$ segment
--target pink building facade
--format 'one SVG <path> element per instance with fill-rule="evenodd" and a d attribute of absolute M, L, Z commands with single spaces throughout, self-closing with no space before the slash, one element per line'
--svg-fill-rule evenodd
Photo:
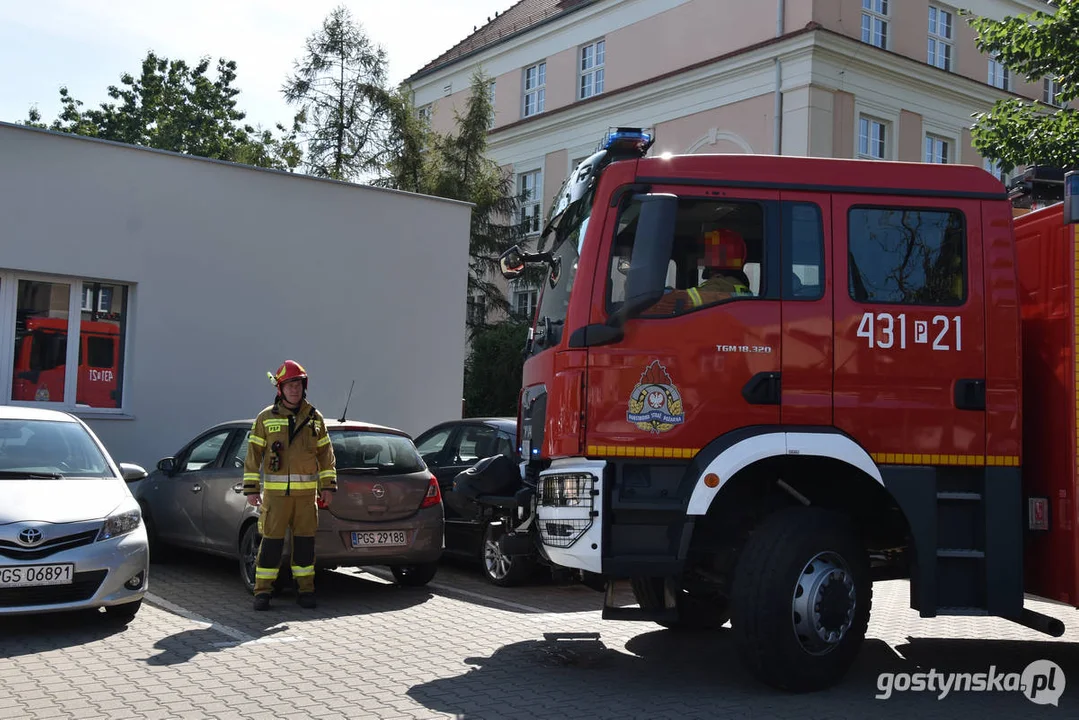
<path fill-rule="evenodd" d="M 1027 82 L 976 50 L 974 34 L 959 10 L 996 18 L 1054 8 L 1042 0 L 968 0 L 961 6 L 922 0 L 520 0 L 406 80 L 414 91 L 416 105 L 437 131 L 451 130 L 455 108 L 464 106 L 473 72 L 480 68 L 489 76 L 496 117 L 490 134 L 490 155 L 514 173 L 518 190 L 530 193 L 521 215 L 537 233 L 555 191 L 576 162 L 593 153 L 604 132 L 613 125 L 654 127 L 657 139 L 652 153 L 753 153 L 974 164 L 1000 175 L 971 145 L 972 114 L 989 109 L 996 100 L 1016 95 L 1057 105 L 1057 87 L 1050 77 Z M 536 292 L 526 287 L 508 287 L 512 302 L 521 312 L 530 313 Z"/>

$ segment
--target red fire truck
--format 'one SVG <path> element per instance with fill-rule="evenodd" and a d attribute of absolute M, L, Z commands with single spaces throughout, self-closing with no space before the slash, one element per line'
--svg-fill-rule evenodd
<path fill-rule="evenodd" d="M 605 590 L 604 616 L 703 630 L 730 622 L 744 662 L 759 679 L 777 688 L 806 692 L 840 682 L 860 650 L 869 619 L 873 581 L 910 578 L 910 605 L 924 617 L 975 615 L 1002 617 L 1059 638 L 1063 623 L 1024 606 L 1024 592 L 1079 607 L 1079 516 L 1076 501 L 1079 361 L 1079 173 L 1067 176 L 1065 201 L 1016 219 L 1003 183 L 978 167 L 779 156 L 646 156 L 654 138 L 648 130 L 612 129 L 599 151 L 576 168 L 559 191 L 545 228 L 546 252 L 507 251 L 500 261 L 505 277 L 518 277 L 530 263 L 548 267 L 526 353 L 518 421 L 525 489 L 518 495 L 518 527 L 502 540 L 512 554 L 528 539 L 555 565 L 578 570 L 593 587 Z M 638 604 L 617 606 L 617 580 L 628 581 Z"/>
<path fill-rule="evenodd" d="M 68 319 L 61 318 L 31 317 L 26 319 L 16 337 L 12 400 L 23 401 L 62 402 L 64 398 L 68 331 Z M 118 326 L 113 323 L 83 320 L 81 325 L 76 396 L 76 404 L 98 408 L 119 408 L 118 385 L 120 355 Z"/>

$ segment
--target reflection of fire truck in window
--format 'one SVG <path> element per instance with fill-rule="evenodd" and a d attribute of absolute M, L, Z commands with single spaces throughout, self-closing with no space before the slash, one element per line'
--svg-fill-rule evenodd
<path fill-rule="evenodd" d="M 12 399 L 18 401 L 62 402 L 64 398 L 68 329 L 68 319 L 32 317 L 26 319 L 16 336 Z M 118 408 L 119 327 L 106 322 L 84 321 L 81 324 L 76 397 L 76 404 L 100 408 Z"/>

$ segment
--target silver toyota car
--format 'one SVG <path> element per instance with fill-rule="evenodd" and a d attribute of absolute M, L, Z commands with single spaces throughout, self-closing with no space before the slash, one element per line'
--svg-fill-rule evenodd
<path fill-rule="evenodd" d="M 109 617 L 125 623 L 134 618 L 147 591 L 149 562 L 148 542 L 139 507 L 126 483 L 145 478 L 147 473 L 137 465 L 116 464 L 93 431 L 75 416 L 59 411 L 0 405 L 0 615 L 10 615 L 104 608 Z"/>

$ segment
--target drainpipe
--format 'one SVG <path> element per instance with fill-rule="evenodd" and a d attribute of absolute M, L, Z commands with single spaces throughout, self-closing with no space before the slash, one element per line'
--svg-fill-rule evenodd
<path fill-rule="evenodd" d="M 782 74 L 782 64 L 778 54 L 775 60 L 775 82 L 774 105 L 774 125 L 773 154 L 777 155 L 781 154 L 782 118 L 782 94 L 781 90 Z M 777 38 L 784 34 L 785 26 L 785 0 L 777 0 L 777 15 L 776 34 Z"/>

